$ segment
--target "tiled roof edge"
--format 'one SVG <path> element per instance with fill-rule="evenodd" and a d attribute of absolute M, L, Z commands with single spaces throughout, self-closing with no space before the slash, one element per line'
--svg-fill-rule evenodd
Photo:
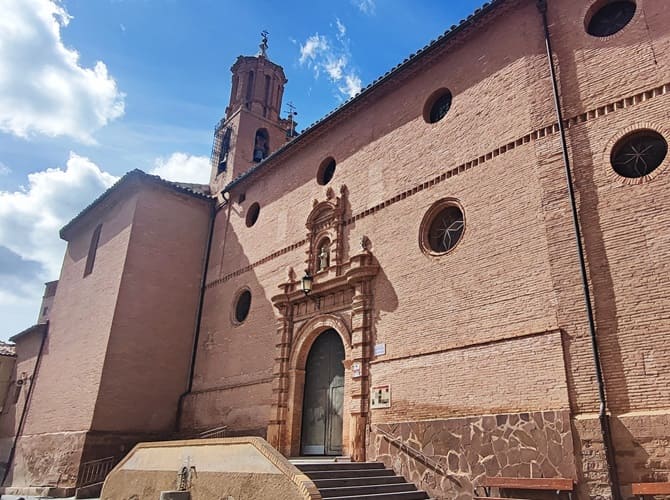
<path fill-rule="evenodd" d="M 223 192 L 228 191 L 245 179 L 266 166 L 272 160 L 309 136 L 317 129 L 367 96 L 382 84 L 394 77 L 400 72 L 448 41 L 468 26 L 480 19 L 508 0 L 492 0 L 485 3 L 466 18 L 460 21 L 458 25 L 453 25 L 442 34 L 422 48 L 409 56 L 390 70 L 367 86 L 354 96 L 312 124 L 294 139 L 275 151 L 260 163 L 237 176 L 224 187 Z"/>
<path fill-rule="evenodd" d="M 8 339 L 10 341 L 16 343 L 17 340 L 24 336 L 29 334 L 33 332 L 42 330 L 42 334 L 46 331 L 47 325 L 46 323 L 39 323 L 29 327 L 13 336 Z"/>
<path fill-rule="evenodd" d="M 120 179 L 80 212 L 64 226 L 60 230 L 59 234 L 62 239 L 66 239 L 67 234 L 79 221 L 83 217 L 94 209 L 99 204 L 110 196 L 114 192 L 124 185 L 133 180 L 141 180 L 151 182 L 155 184 L 167 187 L 175 191 L 197 198 L 208 200 L 213 200 L 211 196 L 195 190 L 196 184 L 192 184 L 193 188 L 189 187 L 186 183 L 180 183 L 169 181 L 155 175 L 148 174 L 139 169 L 134 169 L 123 175 Z"/>

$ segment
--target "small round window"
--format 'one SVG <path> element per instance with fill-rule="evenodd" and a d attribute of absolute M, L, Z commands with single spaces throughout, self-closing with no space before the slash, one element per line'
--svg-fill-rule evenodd
<path fill-rule="evenodd" d="M 597 37 L 607 37 L 616 33 L 622 29 L 631 21 L 635 14 L 636 10 L 636 2 L 629 0 L 615 0 L 597 4 L 597 8 L 588 21 L 587 28 L 588 34 Z"/>
<path fill-rule="evenodd" d="M 447 89 L 440 89 L 429 98 L 424 109 L 424 120 L 429 123 L 435 123 L 443 119 L 451 108 L 452 100 L 452 93 Z"/>
<path fill-rule="evenodd" d="M 257 221 L 259 216 L 260 210 L 260 206 L 258 202 L 254 202 L 249 208 L 247 212 L 246 219 L 245 219 L 247 227 L 252 227 Z"/>
<path fill-rule="evenodd" d="M 440 255 L 448 252 L 455 247 L 460 240 L 464 230 L 464 215 L 462 210 L 454 200 L 443 200 L 434 204 L 425 215 L 420 228 L 420 241 L 422 249 L 426 252 L 433 255 Z"/>
<path fill-rule="evenodd" d="M 624 137 L 617 142 L 612 150 L 610 159 L 612 167 L 617 174 L 627 178 L 639 178 L 648 175 L 660 166 L 666 158 L 668 150 L 668 144 L 662 135 L 655 131 L 651 130 L 641 130 L 632 133 Z"/>
<path fill-rule="evenodd" d="M 325 185 L 329 183 L 332 179 L 335 173 L 336 168 L 336 164 L 335 160 L 331 156 L 322 162 L 318 169 L 317 174 L 317 181 L 319 185 Z"/>
<path fill-rule="evenodd" d="M 251 295 L 250 291 L 245 289 L 237 297 L 235 304 L 234 316 L 237 323 L 241 323 L 245 321 L 249 313 L 251 302 Z"/>

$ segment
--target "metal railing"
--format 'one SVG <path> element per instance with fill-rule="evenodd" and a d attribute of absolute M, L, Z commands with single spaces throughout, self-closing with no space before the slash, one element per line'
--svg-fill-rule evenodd
<path fill-rule="evenodd" d="M 77 483 L 77 487 L 82 487 L 87 486 L 101 482 L 103 482 L 107 475 L 117 463 L 117 458 L 113 456 L 90 461 L 82 463 L 80 469 Z"/>
<path fill-rule="evenodd" d="M 202 432 L 197 435 L 197 438 L 201 439 L 216 438 L 221 438 L 226 437 L 225 434 L 228 428 L 227 426 L 221 426 L 216 428 L 210 429 Z"/>
<path fill-rule="evenodd" d="M 419 450 L 403 442 L 402 438 L 394 435 L 374 425 L 374 431 L 378 433 L 391 444 L 397 447 L 402 452 L 418 461 L 428 468 L 455 483 L 456 485 L 461 486 L 460 481 L 446 470 L 444 468 L 441 464 Z"/>

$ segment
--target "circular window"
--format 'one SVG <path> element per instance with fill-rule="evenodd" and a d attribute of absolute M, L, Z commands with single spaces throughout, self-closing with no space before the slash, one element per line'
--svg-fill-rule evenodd
<path fill-rule="evenodd" d="M 668 144 L 662 135 L 655 131 L 651 130 L 641 130 L 630 134 L 624 137 L 617 142 L 612 150 L 610 160 L 612 167 L 617 174 L 627 178 L 639 178 L 648 175 L 661 165 L 666 157 L 668 150 Z"/>
<path fill-rule="evenodd" d="M 632 19 L 636 11 L 636 2 L 629 0 L 617 0 L 611 1 L 604 4 L 600 3 L 598 7 L 590 18 L 587 25 L 587 31 L 590 35 L 598 37 L 605 37 L 613 35 L 625 27 Z"/>
<path fill-rule="evenodd" d="M 319 167 L 317 173 L 317 181 L 319 185 L 325 185 L 329 183 L 332 179 L 334 175 L 336 168 L 336 161 L 331 157 L 329 157 L 323 161 Z"/>
<path fill-rule="evenodd" d="M 447 89 L 440 89 L 433 94 L 428 100 L 424 109 L 424 120 L 429 123 L 435 123 L 443 119 L 450 109 L 452 102 L 452 93 Z"/>
<path fill-rule="evenodd" d="M 420 228 L 420 241 L 422 249 L 426 252 L 433 255 L 440 255 L 448 252 L 455 247 L 460 240 L 464 230 L 464 217 L 463 212 L 459 205 L 453 200 L 441 200 L 433 205 L 425 215 Z"/>
<path fill-rule="evenodd" d="M 259 215 L 260 210 L 260 206 L 258 202 L 254 202 L 249 208 L 246 217 L 246 226 L 251 227 L 257 222 Z"/>
<path fill-rule="evenodd" d="M 235 305 L 234 316 L 237 323 L 241 323 L 245 321 L 249 313 L 251 302 L 251 294 L 249 290 L 245 289 L 238 296 Z"/>

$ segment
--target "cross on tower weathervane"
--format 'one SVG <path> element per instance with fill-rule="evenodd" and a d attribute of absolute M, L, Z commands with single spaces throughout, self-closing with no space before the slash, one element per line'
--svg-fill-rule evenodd
<path fill-rule="evenodd" d="M 268 41 L 268 37 L 269 33 L 266 29 L 261 32 L 261 38 L 262 36 L 261 42 L 259 46 L 260 50 L 260 54 L 259 55 L 263 57 L 267 57 Z"/>
<path fill-rule="evenodd" d="M 296 135 L 295 130 L 295 123 L 294 118 L 297 114 L 295 105 L 290 101 L 285 105 L 288 107 L 289 111 L 288 110 L 289 128 L 287 131 L 287 138 L 291 138 Z"/>

